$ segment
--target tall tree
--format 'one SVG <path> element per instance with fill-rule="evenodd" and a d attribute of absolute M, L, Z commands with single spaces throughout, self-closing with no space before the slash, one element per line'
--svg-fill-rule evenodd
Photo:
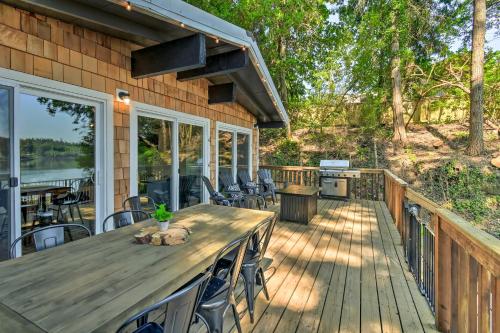
<path fill-rule="evenodd" d="M 484 49 L 486 26 L 486 0 L 474 0 L 473 24 L 472 41 L 472 56 L 470 90 L 470 110 L 469 133 L 469 140 L 467 150 L 468 155 L 481 155 L 484 149 L 483 134 L 483 110 L 482 106 L 483 102 L 484 58 Z"/>
<path fill-rule="evenodd" d="M 391 51 L 391 70 L 392 92 L 393 127 L 393 141 L 398 144 L 403 145 L 407 143 L 407 138 L 403 114 L 404 111 L 402 94 L 400 50 L 398 19 L 396 10 L 391 11 L 391 30 L 392 34 Z"/>

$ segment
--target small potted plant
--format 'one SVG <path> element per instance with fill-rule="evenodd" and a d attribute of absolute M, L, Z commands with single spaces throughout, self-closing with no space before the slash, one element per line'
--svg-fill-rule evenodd
<path fill-rule="evenodd" d="M 168 230 L 170 221 L 173 217 L 174 216 L 172 212 L 168 211 L 165 204 L 160 204 L 155 211 L 156 212 L 152 215 L 157 221 L 159 225 L 160 229 L 160 231 L 164 231 Z"/>

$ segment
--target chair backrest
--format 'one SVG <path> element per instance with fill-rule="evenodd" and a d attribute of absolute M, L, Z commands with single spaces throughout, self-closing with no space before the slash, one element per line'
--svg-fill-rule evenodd
<path fill-rule="evenodd" d="M 232 294 L 236 286 L 245 254 L 249 241 L 252 232 L 248 232 L 241 237 L 234 240 L 228 244 L 220 251 L 215 260 L 214 263 L 210 269 L 210 273 L 214 274 L 215 270 L 220 259 L 224 257 L 233 251 L 237 250 L 237 254 L 227 269 L 225 273 L 221 278 L 227 280 L 229 276 L 229 287 L 226 299 L 227 303 L 229 300 L 229 298 Z"/>
<path fill-rule="evenodd" d="M 150 209 L 154 209 L 156 205 L 155 201 L 151 198 L 151 197 L 143 195 L 139 195 L 141 196 L 131 196 L 124 200 L 123 205 L 123 209 L 126 210 L 130 210 L 143 211 L 145 207 L 146 208 Z"/>
<path fill-rule="evenodd" d="M 205 176 L 201 176 L 202 180 L 206 187 L 211 197 L 215 195 L 216 192 L 211 183 L 209 179 Z"/>
<path fill-rule="evenodd" d="M 238 182 L 239 180 L 240 185 L 245 185 L 252 181 L 248 170 L 246 169 L 239 169 L 237 172 Z"/>
<path fill-rule="evenodd" d="M 77 228 L 81 229 L 86 233 L 88 237 L 91 237 L 91 232 L 88 228 L 83 225 L 79 224 L 62 224 L 60 225 L 52 225 L 40 228 L 38 228 L 26 233 L 14 240 L 14 241 L 11 245 L 9 253 L 10 259 L 15 258 L 15 251 L 17 243 L 18 243 L 25 238 L 33 236 L 36 252 L 41 251 L 64 244 L 64 232 L 65 228 Z"/>
<path fill-rule="evenodd" d="M 134 223 L 140 222 L 150 218 L 150 215 L 143 211 L 139 210 L 126 210 L 122 211 L 116 212 L 107 217 L 103 222 L 102 228 L 103 232 L 111 230 L 111 224 L 113 227 L 113 229 L 118 229 L 130 225 Z"/>
<path fill-rule="evenodd" d="M 149 321 L 151 312 L 158 310 L 162 307 L 162 313 L 157 317 L 161 319 L 161 324 L 165 333 L 188 333 L 191 325 L 196 308 L 198 305 L 200 298 L 204 291 L 211 273 L 207 272 L 195 279 L 185 287 L 181 289 L 159 302 L 145 309 L 127 320 L 117 331 L 117 333 L 125 332 L 130 324 L 137 323 L 137 329 L 131 332 L 149 332 L 147 329 L 154 320 Z"/>
<path fill-rule="evenodd" d="M 256 226 L 252 231 L 252 236 L 251 237 L 254 241 L 253 246 L 253 250 L 259 252 L 259 260 L 263 259 L 271 238 L 277 219 L 276 213 L 272 218 L 265 221 Z"/>
<path fill-rule="evenodd" d="M 223 169 L 219 171 L 219 179 L 221 183 L 221 185 L 225 188 L 229 187 L 229 186 L 237 184 L 234 180 L 233 177 L 232 173 L 229 171 L 231 170 Z"/>
<path fill-rule="evenodd" d="M 257 172 L 259 179 L 259 183 L 260 183 L 266 187 L 268 188 L 271 187 L 270 189 L 274 189 L 276 187 L 272 178 L 271 170 L 267 169 L 259 169 Z"/>

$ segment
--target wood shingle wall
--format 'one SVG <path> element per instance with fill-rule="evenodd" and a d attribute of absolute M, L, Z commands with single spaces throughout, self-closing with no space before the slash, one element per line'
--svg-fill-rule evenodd
<path fill-rule="evenodd" d="M 0 3 L 0 67 L 22 72 L 110 94 L 114 96 L 117 88 L 129 91 L 132 100 L 211 119 L 211 146 L 210 166 L 212 182 L 215 180 L 215 165 L 216 161 L 215 150 L 215 121 L 251 128 L 256 121 L 255 117 L 238 104 L 228 104 L 208 105 L 208 81 L 204 79 L 182 82 L 176 80 L 175 74 L 168 74 L 145 79 L 132 79 L 130 71 L 130 57 L 131 51 L 142 47 L 141 46 L 53 18 L 22 10 Z M 130 163 L 129 140 L 129 107 L 116 101 L 114 105 L 115 207 L 119 209 L 123 200 L 129 193 Z M 258 134 L 254 129 L 253 141 L 254 153 L 252 158 L 255 172 L 257 160 Z"/>

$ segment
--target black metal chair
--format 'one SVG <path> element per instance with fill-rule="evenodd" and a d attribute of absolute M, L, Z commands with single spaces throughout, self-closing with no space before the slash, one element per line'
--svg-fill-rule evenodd
<path fill-rule="evenodd" d="M 113 229 L 117 229 L 139 222 L 146 220 L 150 218 L 149 214 L 143 211 L 139 210 L 125 210 L 123 211 L 115 212 L 104 219 L 102 226 L 103 233 L 108 231 L 112 229 L 107 226 L 112 222 Z"/>
<path fill-rule="evenodd" d="M 63 224 L 61 225 L 52 225 L 40 228 L 35 229 L 26 233 L 14 240 L 10 247 L 9 255 L 11 259 L 15 257 L 15 250 L 17 243 L 28 237 L 32 236 L 34 240 L 35 248 L 36 252 L 58 246 L 63 245 L 65 241 L 64 238 L 64 230 L 71 228 L 78 228 L 83 230 L 87 235 L 87 237 L 91 237 L 91 231 L 86 227 L 80 224 Z"/>
<path fill-rule="evenodd" d="M 264 207 L 267 208 L 267 203 L 264 196 L 261 195 L 261 187 L 259 184 L 252 181 L 249 171 L 246 169 L 238 169 L 237 174 L 238 182 L 241 188 L 249 195 L 254 195 L 258 197 L 259 209 L 260 207 L 260 202 L 264 202 Z"/>
<path fill-rule="evenodd" d="M 219 253 L 210 270 L 212 273 L 217 272 L 217 268 L 220 260 L 232 252 L 236 250 L 236 255 L 230 264 L 218 274 L 212 276 L 202 297 L 196 312 L 199 317 L 201 317 L 208 327 L 211 333 L 223 333 L 224 316 L 228 309 L 232 308 L 234 318 L 238 332 L 242 332 L 238 313 L 236 307 L 236 302 L 234 294 L 234 290 L 237 283 L 246 250 L 251 233 L 250 232 L 239 238 L 233 241 L 224 247 Z"/>
<path fill-rule="evenodd" d="M 271 219 L 264 222 L 255 227 L 251 235 L 252 243 L 250 248 L 246 251 L 241 270 L 241 274 L 244 280 L 245 286 L 245 292 L 251 324 L 254 322 L 254 291 L 256 283 L 262 285 L 264 294 L 267 300 L 269 300 L 269 296 L 266 284 L 262 262 L 275 226 L 277 219 L 277 215 Z"/>
<path fill-rule="evenodd" d="M 259 169 L 257 172 L 261 189 L 260 194 L 264 197 L 265 201 L 270 196 L 274 205 L 276 202 L 276 195 L 275 191 L 277 188 L 272 178 L 271 170 L 267 169 Z"/>
<path fill-rule="evenodd" d="M 117 333 L 130 332 L 126 329 L 135 322 L 137 326 L 131 333 L 188 333 L 201 296 L 205 290 L 207 282 L 211 275 L 211 272 L 207 272 L 196 278 L 192 282 L 161 301 L 145 309 L 127 320 L 117 331 Z M 161 318 L 160 323 L 153 320 L 151 320 L 152 312 L 161 310 L 161 313 L 155 313 L 155 317 Z"/>
<path fill-rule="evenodd" d="M 82 200 L 84 195 L 83 191 L 84 187 L 80 182 L 80 180 L 74 180 L 70 185 L 70 190 L 67 192 L 58 196 L 53 200 L 54 205 L 51 209 L 56 211 L 56 221 L 61 222 L 60 218 L 64 218 L 64 214 L 63 209 L 67 208 L 71 218 L 73 224 L 75 223 L 74 212 L 74 208 L 76 208 L 81 223 L 85 223 L 84 222 L 79 205 Z"/>
<path fill-rule="evenodd" d="M 261 208 L 261 204 L 264 200 L 260 195 L 252 194 L 245 193 L 241 188 L 238 183 L 234 181 L 233 177 L 230 171 L 225 169 L 220 171 L 219 176 L 219 180 L 224 188 L 224 192 L 231 196 L 231 197 L 238 198 L 240 202 L 246 205 L 251 197 L 252 198 L 255 199 L 260 210 Z M 239 207 L 243 207 L 241 203 Z"/>
<path fill-rule="evenodd" d="M 202 180 L 205 185 L 206 186 L 210 196 L 210 198 L 214 204 L 219 205 L 230 206 L 234 206 L 237 202 L 239 206 L 241 206 L 242 200 L 242 198 L 236 197 L 226 197 L 224 196 L 220 193 L 214 190 L 214 189 L 210 181 L 207 177 L 203 176 L 202 175 Z"/>
<path fill-rule="evenodd" d="M 149 213 L 153 213 L 156 208 L 156 204 L 154 200 L 150 197 L 145 195 L 139 195 L 137 196 L 131 196 L 124 200 L 123 205 L 122 205 L 124 210 L 126 210 L 145 211 Z"/>

